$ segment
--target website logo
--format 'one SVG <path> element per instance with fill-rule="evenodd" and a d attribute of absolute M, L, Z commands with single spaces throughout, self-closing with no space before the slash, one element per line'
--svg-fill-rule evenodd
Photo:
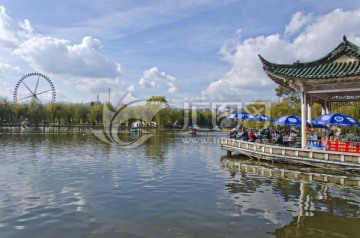
<path fill-rule="evenodd" d="M 156 114 L 167 106 L 165 103 L 159 102 L 150 102 L 144 99 L 138 99 L 129 92 L 123 96 L 115 111 L 109 104 L 103 104 L 103 129 L 98 130 L 98 129 L 91 128 L 91 132 L 100 140 L 109 144 L 116 144 L 126 148 L 133 148 L 141 145 L 154 135 L 153 133 L 147 129 L 153 125 L 152 120 Z M 126 97 L 132 98 L 131 102 L 127 103 L 123 102 Z"/>

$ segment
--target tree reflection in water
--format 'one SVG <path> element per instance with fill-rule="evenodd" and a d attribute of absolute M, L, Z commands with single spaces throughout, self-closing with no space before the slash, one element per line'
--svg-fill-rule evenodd
<path fill-rule="evenodd" d="M 274 231 L 270 231 L 267 233 L 279 237 L 360 237 L 360 232 L 359 228 L 360 222 L 360 176 L 355 174 L 348 174 L 310 168 L 303 168 L 295 166 L 268 163 L 250 160 L 240 157 L 231 158 L 223 157 L 221 161 L 222 167 L 227 170 L 232 178 L 226 186 L 225 190 L 232 194 L 235 199 L 244 202 L 244 198 L 250 194 L 264 190 L 264 187 L 271 187 L 272 192 L 276 194 L 281 201 L 285 203 L 292 203 L 298 209 L 294 211 L 289 210 L 293 218 L 288 225 L 280 224 L 278 228 Z M 273 213 L 277 213 L 275 206 Z M 278 220 L 273 223 L 281 223 Z M 264 209 L 264 204 L 260 206 Z M 262 211 L 260 208 L 256 212 Z"/>

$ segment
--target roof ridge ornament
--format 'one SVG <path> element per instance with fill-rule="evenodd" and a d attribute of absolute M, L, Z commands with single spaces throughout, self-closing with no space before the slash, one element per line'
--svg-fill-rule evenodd
<path fill-rule="evenodd" d="M 344 44 L 346 47 L 348 44 L 348 42 L 346 36 L 344 34 L 343 38 Z"/>

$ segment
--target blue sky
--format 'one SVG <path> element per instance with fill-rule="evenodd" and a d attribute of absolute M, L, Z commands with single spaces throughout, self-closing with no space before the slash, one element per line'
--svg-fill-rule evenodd
<path fill-rule="evenodd" d="M 0 82 L 1 89 L 0 96 L 12 100 L 14 88 L 20 78 L 30 72 L 39 72 L 48 76 L 54 84 L 57 92 L 57 101 L 74 102 L 87 102 L 96 100 L 98 94 L 102 101 L 108 100 L 108 88 L 111 88 L 111 100 L 116 104 L 125 93 L 130 91 L 142 99 L 157 95 L 165 96 L 172 103 L 179 104 L 183 101 L 236 101 L 269 100 L 276 99 L 274 90 L 276 86 L 265 74 L 258 58 L 258 54 L 273 62 L 282 63 L 291 63 L 297 60 L 310 61 L 322 57 L 340 43 L 343 35 L 356 44 L 360 45 L 360 2 L 356 0 L 333 1 L 329 0 L 302 0 L 298 1 L 282 0 L 221 0 L 156 0 L 150 1 L 138 0 L 100 1 L 88 0 L 56 1 L 34 0 L 2 0 L 0 12 Z"/>

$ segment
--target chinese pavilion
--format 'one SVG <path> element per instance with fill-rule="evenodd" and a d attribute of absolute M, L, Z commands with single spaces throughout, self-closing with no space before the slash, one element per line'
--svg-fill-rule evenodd
<path fill-rule="evenodd" d="M 305 133 L 307 120 L 311 125 L 312 119 L 312 105 L 315 101 L 321 104 L 323 114 L 330 112 L 331 102 L 341 102 L 360 101 L 360 48 L 346 39 L 345 35 L 342 42 L 332 51 L 325 56 L 317 60 L 310 62 L 302 63 L 298 61 L 292 64 L 278 64 L 267 61 L 260 54 L 259 57 L 263 65 L 263 69 L 272 80 L 278 84 L 289 89 L 295 90 L 301 95 L 302 147 L 306 146 L 306 138 Z"/>

